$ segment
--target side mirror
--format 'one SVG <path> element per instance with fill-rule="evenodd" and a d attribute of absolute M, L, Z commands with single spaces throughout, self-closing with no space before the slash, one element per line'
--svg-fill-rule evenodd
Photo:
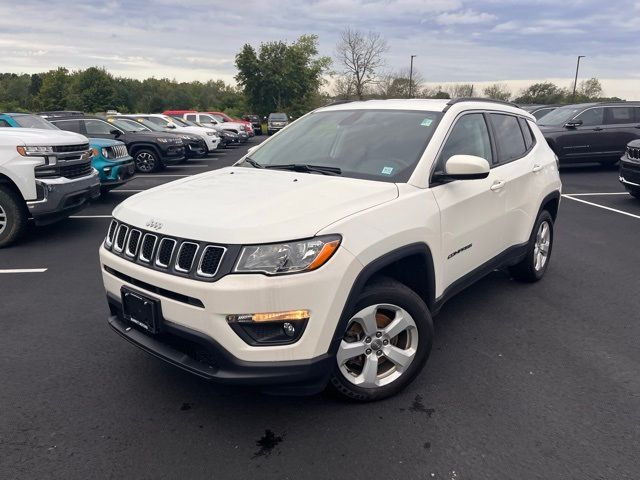
<path fill-rule="evenodd" d="M 116 137 L 118 137 L 123 134 L 122 133 L 120 130 L 117 129 L 113 129 L 108 132 Z"/>
<path fill-rule="evenodd" d="M 170 123 L 166 125 L 166 128 L 172 129 L 176 129 L 177 128 L 175 124 Z"/>
<path fill-rule="evenodd" d="M 489 174 L 490 170 L 490 166 L 487 160 L 481 157 L 470 155 L 454 155 L 448 159 L 445 165 L 445 173 L 440 175 L 442 180 L 464 180 L 485 179 Z"/>
<path fill-rule="evenodd" d="M 566 123 L 564 126 L 568 128 L 575 128 L 582 125 L 583 124 L 583 120 L 579 119 L 575 120 L 572 120 Z"/>

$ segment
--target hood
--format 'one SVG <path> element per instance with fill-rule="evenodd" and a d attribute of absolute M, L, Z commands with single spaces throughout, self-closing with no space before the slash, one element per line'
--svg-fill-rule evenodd
<path fill-rule="evenodd" d="M 331 176 L 239 167 L 229 167 L 176 181 L 148 190 L 127 199 L 114 210 L 114 216 L 121 221 L 146 229 L 145 225 L 152 219 L 164 224 L 159 233 L 203 241 L 230 244 L 247 244 L 268 243 L 313 237 L 318 231 L 342 218 L 397 198 L 398 190 L 396 184 Z"/>
<path fill-rule="evenodd" d="M 90 145 L 97 148 L 110 147 L 118 145 L 123 145 L 123 142 L 111 139 L 95 138 L 91 137 L 93 138 L 89 138 Z"/>
<path fill-rule="evenodd" d="M 640 139 L 635 139 L 637 140 L 631 140 L 633 141 L 629 142 L 627 146 L 629 147 L 636 148 L 640 148 Z"/>
<path fill-rule="evenodd" d="M 180 138 L 178 133 L 173 133 L 161 132 L 151 131 L 140 131 L 136 132 L 125 132 L 125 136 L 139 136 L 146 139 L 150 137 L 153 138 L 171 138 L 169 139 Z"/>
<path fill-rule="evenodd" d="M 14 141 L 25 145 L 40 146 L 51 146 L 75 144 L 84 144 L 88 143 L 88 139 L 84 136 L 77 133 L 56 129 L 55 130 L 49 129 L 15 128 L 0 128 L 0 133 L 5 140 L 10 138 Z"/>

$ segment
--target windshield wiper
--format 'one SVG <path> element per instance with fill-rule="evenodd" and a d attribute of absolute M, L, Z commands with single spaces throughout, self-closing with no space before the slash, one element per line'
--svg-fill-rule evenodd
<path fill-rule="evenodd" d="M 320 173 L 326 175 L 341 175 L 342 173 L 341 169 L 338 167 L 304 164 L 277 164 L 273 165 L 267 165 L 263 167 L 269 169 L 289 170 L 298 172 L 311 173 Z"/>
<path fill-rule="evenodd" d="M 263 165 L 257 162 L 249 157 L 245 157 L 243 161 L 243 163 L 247 163 L 251 165 L 252 167 L 257 168 L 265 168 Z"/>

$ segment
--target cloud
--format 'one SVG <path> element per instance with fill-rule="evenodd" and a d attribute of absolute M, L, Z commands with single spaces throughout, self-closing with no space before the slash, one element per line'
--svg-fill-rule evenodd
<path fill-rule="evenodd" d="M 462 11 L 442 13 L 436 17 L 436 23 L 443 25 L 467 25 L 485 23 L 493 21 L 497 19 L 495 15 L 484 12 L 479 13 L 473 10 L 462 10 Z"/>

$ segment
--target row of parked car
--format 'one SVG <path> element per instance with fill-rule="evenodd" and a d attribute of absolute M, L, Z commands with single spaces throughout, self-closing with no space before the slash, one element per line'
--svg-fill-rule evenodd
<path fill-rule="evenodd" d="M 50 111 L 37 114 L 23 113 L 0 113 L 0 135 L 0 248 L 15 242 L 23 233 L 30 218 L 38 225 L 44 225 L 68 216 L 84 207 L 87 202 L 127 182 L 136 172 L 145 173 L 158 171 L 170 165 L 202 157 L 218 149 L 246 142 L 256 134 L 250 121 L 233 119 L 221 112 L 169 111 L 159 114 L 120 115 L 116 112 L 108 112 L 103 116 L 89 115 L 76 111 Z"/>

